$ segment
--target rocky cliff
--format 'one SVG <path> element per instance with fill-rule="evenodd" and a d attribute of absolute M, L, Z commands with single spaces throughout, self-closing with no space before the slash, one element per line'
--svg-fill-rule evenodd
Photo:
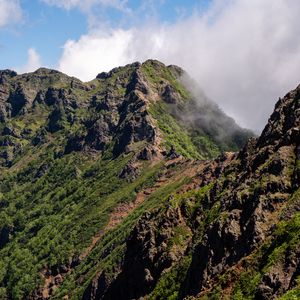
<path fill-rule="evenodd" d="M 0 199 L 0 299 L 273 299 L 277 298 L 292 299 L 299 296 L 299 152 L 299 109 L 300 87 L 289 93 L 277 103 L 268 123 L 259 138 L 250 138 L 251 132 L 240 128 L 198 89 L 193 86 L 186 73 L 177 66 L 165 66 L 159 62 L 151 60 L 142 64 L 136 63 L 101 73 L 93 81 L 86 83 L 53 70 L 40 69 L 33 73 L 20 75 L 8 70 L 0 72 L 0 166 L 1 170 Z"/>
<path fill-rule="evenodd" d="M 107 73 L 100 73 L 95 80 L 85 83 L 56 71 L 42 68 L 33 73 L 18 75 L 14 72 L 6 70 L 0 73 L 0 102 L 1 158 L 1 166 L 11 166 L 15 158 L 23 154 L 25 145 L 37 146 L 45 143 L 54 135 L 61 135 L 61 145 L 63 153 L 68 154 L 74 151 L 81 151 L 86 150 L 102 152 L 111 146 L 114 157 L 130 150 L 132 145 L 142 141 L 153 148 L 158 147 L 160 152 L 168 150 L 174 145 L 179 153 L 191 158 L 204 158 L 216 156 L 221 151 L 239 148 L 251 133 L 241 129 L 214 104 L 203 96 L 198 98 L 190 93 L 180 80 L 184 73 L 180 68 L 173 66 L 167 67 L 156 61 L 148 61 L 141 65 L 137 63 L 115 69 Z M 148 152 L 153 150 L 146 148 Z"/>
<path fill-rule="evenodd" d="M 297 299 L 299 295 L 299 232 L 299 183 L 300 100 L 299 87 L 279 100 L 261 136 L 257 139 L 250 139 L 240 152 L 222 157 L 203 166 L 192 178 L 193 182 L 188 184 L 167 198 L 162 207 L 151 214 L 147 213 L 141 218 L 131 233 L 126 243 L 126 252 L 118 274 L 113 281 L 105 282 L 105 271 L 97 275 L 85 292 L 84 299 L 207 299 Z"/>

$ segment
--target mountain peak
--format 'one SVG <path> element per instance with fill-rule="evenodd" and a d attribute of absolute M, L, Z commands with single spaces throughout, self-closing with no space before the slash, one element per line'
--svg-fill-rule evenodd
<path fill-rule="evenodd" d="M 268 144 L 277 144 L 290 143 L 300 139 L 300 84 L 296 89 L 292 90 L 276 103 L 275 108 L 269 119 L 267 124 L 264 129 L 258 141 L 258 145 L 261 147 L 265 146 Z"/>
<path fill-rule="evenodd" d="M 137 62 L 133 62 L 135 63 L 128 64 L 124 66 L 118 67 L 113 68 L 113 69 L 108 72 L 102 72 L 97 75 L 96 78 L 101 79 L 105 79 L 110 77 L 114 74 L 116 74 L 125 70 L 135 70 L 141 66 L 141 63 Z"/>
<path fill-rule="evenodd" d="M 288 94 L 276 104 L 274 112 L 260 137 L 247 139 L 252 133 L 240 128 L 213 103 L 182 69 L 176 66 L 167 66 L 155 60 L 149 60 L 141 64 L 135 63 L 114 69 L 86 83 L 56 71 L 42 68 L 32 73 L 18 75 L 6 70 L 0 74 L 0 298 L 21 300 L 80 299 L 88 300 L 109 299 L 188 299 L 192 298 L 219 299 L 266 299 L 298 295 L 300 223 L 299 210 L 299 87 Z"/>
<path fill-rule="evenodd" d="M 180 78 L 185 71 L 176 66 L 167 66 L 156 60 L 148 60 L 141 64 L 137 62 L 113 69 L 107 73 L 100 73 L 95 80 L 85 83 L 54 70 L 41 68 L 34 72 L 16 76 L 6 82 L 7 93 L 3 94 L 1 115 L 1 119 L 6 122 L 17 122 L 22 125 L 19 131 L 20 141 L 24 139 L 31 143 L 31 139 L 35 141 L 41 130 L 45 130 L 51 134 L 57 133 L 63 135 L 66 142 L 64 151 L 66 154 L 75 151 L 104 151 L 112 146 L 114 155 L 119 155 L 125 151 L 131 151 L 139 143 L 151 148 L 150 152 L 159 155 L 166 153 L 173 148 L 181 155 L 192 158 L 200 158 L 213 157 L 225 150 L 236 150 L 244 143 L 250 134 L 240 128 L 215 105 L 206 100 L 204 105 L 200 96 L 192 93 Z M 28 136 L 21 132 L 37 114 L 45 114 L 39 126 L 35 127 Z"/>
<path fill-rule="evenodd" d="M 40 68 L 39 68 L 35 71 L 30 73 L 33 73 L 31 74 L 44 75 L 50 75 L 57 74 L 64 75 L 64 76 L 66 75 L 61 72 L 57 70 L 47 68 L 43 67 Z"/>
<path fill-rule="evenodd" d="M 14 71 L 9 69 L 5 69 L 7 70 L 1 70 L 0 72 L 0 76 L 6 76 L 13 77 L 17 76 L 17 72 Z"/>

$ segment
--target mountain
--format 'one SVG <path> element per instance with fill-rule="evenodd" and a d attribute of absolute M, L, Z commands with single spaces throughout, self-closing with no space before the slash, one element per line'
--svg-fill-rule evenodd
<path fill-rule="evenodd" d="M 136 63 L 99 74 L 96 79 L 86 83 L 53 70 L 42 69 L 21 76 L 10 70 L 0 72 L 0 299 L 269 299 L 281 297 L 291 299 L 299 296 L 299 194 L 299 129 L 299 112 L 300 86 L 279 100 L 260 138 L 250 138 L 252 133 L 241 128 L 204 95 L 183 70 L 176 66 L 166 66 L 157 61 L 149 60 L 142 64 Z"/>
<path fill-rule="evenodd" d="M 206 98 L 204 94 L 193 95 L 179 79 L 186 77 L 184 71 L 175 66 L 167 67 L 156 61 L 148 61 L 141 65 L 137 63 L 114 69 L 110 73 L 100 73 L 95 80 L 85 83 L 53 70 L 40 69 L 33 73 L 18 75 L 14 72 L 6 70 L 0 73 L 1 87 L 0 94 L 1 146 L 10 146 L 9 152 L 7 147 L 1 154 L 2 166 L 11 166 L 14 160 L 20 153 L 22 157 L 28 151 L 23 151 L 25 147 L 36 146 L 45 142 L 50 136 L 55 140 L 60 136 L 61 141 L 56 141 L 56 146 L 60 146 L 62 153 L 67 154 L 76 151 L 107 151 L 108 147 L 115 158 L 139 141 L 149 144 L 159 154 L 165 150 L 169 150 L 171 145 L 175 146 L 177 152 L 187 157 L 201 159 L 214 157 L 224 150 L 238 149 L 252 133 L 238 127 L 232 119 L 228 117 L 213 103 Z"/>
<path fill-rule="evenodd" d="M 196 174 L 178 189 L 165 197 L 159 208 L 145 213 L 139 220 L 127 239 L 125 254 L 116 276 L 111 277 L 108 271 L 101 269 L 86 290 L 83 299 L 161 299 L 299 299 L 300 295 L 299 277 L 300 273 L 300 221 L 300 193 L 299 189 L 300 177 L 300 86 L 278 101 L 267 125 L 258 139 L 251 138 L 239 153 L 228 153 L 211 162 L 193 162 Z"/>

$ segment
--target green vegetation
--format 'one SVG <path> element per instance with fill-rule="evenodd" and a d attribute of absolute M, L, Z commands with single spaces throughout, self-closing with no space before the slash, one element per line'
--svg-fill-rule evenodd
<path fill-rule="evenodd" d="M 282 300 L 298 300 L 300 297 L 300 279 L 298 275 L 298 278 L 296 280 L 297 284 L 295 288 L 287 292 L 278 299 Z"/>
<path fill-rule="evenodd" d="M 164 135 L 164 143 L 167 149 L 171 149 L 171 146 L 175 146 L 176 151 L 184 156 L 188 158 L 192 158 L 199 159 L 204 158 L 193 143 L 191 138 L 186 130 L 176 121 L 174 117 L 167 112 L 167 108 L 165 104 L 161 102 L 158 103 L 150 105 L 152 106 L 148 109 L 156 121 L 158 126 Z"/>
<path fill-rule="evenodd" d="M 169 108 L 167 104 L 162 102 L 158 102 L 152 104 L 149 109 L 149 111 L 157 123 L 157 125 L 164 135 L 164 143 L 166 148 L 169 149 L 173 146 L 175 147 L 176 151 L 187 158 L 198 159 L 204 159 L 213 158 L 220 154 L 220 150 L 216 144 L 206 135 L 203 133 L 197 133 L 192 131 L 181 122 L 177 120 L 175 116 L 172 115 Z"/>
<path fill-rule="evenodd" d="M 183 85 L 178 79 L 178 74 L 177 76 L 173 73 L 171 69 L 165 66 L 159 62 L 157 61 L 149 60 L 142 64 L 142 69 L 143 71 L 146 75 L 149 80 L 157 87 L 160 85 L 162 79 L 167 81 L 173 87 L 174 87 L 177 92 L 181 95 L 182 99 L 187 100 L 191 99 L 191 95 L 190 93 Z"/>
<path fill-rule="evenodd" d="M 0 252 L 1 257 L 6 257 L 1 266 L 1 282 L 8 281 L 7 289 L 14 295 L 14 299 L 23 299 L 42 281 L 39 272 L 44 268 L 49 268 L 69 263 L 70 258 L 77 256 L 87 248 L 92 238 L 106 225 L 110 213 L 117 204 L 131 201 L 135 198 L 136 192 L 144 186 L 151 186 L 160 169 L 160 164 L 152 168 L 145 167 L 144 171 L 138 179 L 131 183 L 117 177 L 121 170 L 130 159 L 130 155 L 111 160 L 88 160 L 80 154 L 70 155 L 60 160 L 53 160 L 49 154 L 48 158 L 44 157 L 40 160 L 33 161 L 22 171 L 3 178 L 0 186 L 1 194 L 1 204 L 3 208 L 1 212 L 1 228 L 10 228 L 11 232 L 9 242 Z M 159 190 L 140 208 L 122 224 L 122 229 L 109 233 L 91 257 L 101 249 L 109 248 L 112 243 L 115 248 L 107 260 L 102 261 L 109 269 L 114 262 L 118 262 L 124 248 L 124 242 L 137 218 L 146 210 L 159 204 L 162 199 L 175 190 L 177 185 L 183 183 L 174 183 L 163 190 Z M 28 180 L 38 171 L 41 162 L 46 163 L 49 169 L 45 175 L 34 182 Z M 113 240 L 109 242 L 110 237 L 114 236 Z M 22 264 L 18 263 L 22 256 Z M 91 265 L 86 264 L 85 268 Z"/>
<path fill-rule="evenodd" d="M 294 149 L 285 149 L 284 156 L 286 160 L 281 177 L 268 171 L 272 162 L 267 160 L 252 172 L 252 164 L 257 157 L 241 157 L 226 165 L 233 155 L 223 163 L 223 157 L 211 163 L 198 161 L 217 157 L 222 151 L 236 150 L 247 135 L 230 120 L 213 104 L 199 106 L 193 96 L 180 81 L 181 70 L 176 67 L 166 67 L 157 61 L 146 61 L 137 72 L 138 64 L 115 69 L 86 83 L 51 70 L 41 69 L 34 73 L 11 78 L 6 81 L 12 102 L 4 108 L 0 107 L 0 299 L 29 299 L 36 290 L 45 286 L 45 279 L 58 273 L 63 277 L 49 298 L 79 300 L 95 278 L 102 273 L 108 283 L 118 276 L 130 247 L 127 242 L 138 221 L 143 217 L 143 223 L 150 215 L 150 229 L 145 228 L 145 233 L 151 236 L 150 245 L 162 244 L 161 249 L 166 249 L 165 265 L 152 267 L 162 276 L 153 273 L 156 282 L 147 299 L 181 299 L 197 250 L 210 233 L 209 229 L 221 228 L 215 244 L 207 243 L 211 248 L 218 247 L 223 234 L 230 242 L 231 236 L 248 229 L 253 220 L 243 216 L 247 223 L 230 222 L 229 217 L 253 212 L 258 204 L 266 207 L 267 217 L 275 211 L 273 218 L 279 220 L 263 242 L 251 245 L 258 247 L 236 264 L 226 266 L 218 277 L 211 268 L 207 275 L 215 285 L 200 299 L 252 299 L 264 275 L 286 261 L 287 253 L 293 253 L 299 248 L 300 216 L 298 211 L 299 189 L 283 204 L 288 194 L 296 185 L 294 163 L 299 168 Z M 283 295 L 282 299 L 297 299 L 300 290 L 298 277 L 295 288 Z M 173 148 L 186 159 L 170 160 L 166 154 Z M 264 195 L 265 190 L 276 189 L 279 184 L 286 184 L 286 190 Z M 13 114 L 7 114 L 14 101 L 18 103 Z M 207 113 L 211 113 L 208 124 L 202 117 Z M 263 222 L 263 217 L 259 216 L 253 222 Z M 213 259 L 209 264 L 218 271 Z M 170 98 L 164 98 L 167 86 Z M 240 210 L 235 215 L 226 210 Z M 271 159 L 280 155 L 274 150 Z M 196 115 L 189 115 L 195 109 Z"/>
<path fill-rule="evenodd" d="M 180 74 L 177 74 L 172 67 L 166 67 L 159 62 L 150 60 L 142 64 L 142 70 L 148 80 L 151 84 L 151 88 L 158 91 L 157 92 L 162 99 L 162 93 L 166 85 L 173 88 L 173 103 L 155 100 L 150 104 L 149 111 L 164 135 L 164 142 L 168 150 L 172 145 L 175 146 L 177 152 L 188 158 L 201 159 L 209 159 L 214 158 L 219 155 L 222 151 L 237 151 L 246 141 L 253 134 L 249 131 L 241 129 L 214 104 L 205 99 L 196 99 L 183 84 L 180 80 Z M 177 72 L 183 72 L 182 70 Z"/>
<path fill-rule="evenodd" d="M 77 156 L 57 161 L 50 160 L 46 163 L 49 170 L 46 175 L 33 182 L 29 179 L 37 172 L 40 162 L 34 160 L 23 172 L 18 172 L 9 178 L 3 178 L 0 189 L 7 204 L 1 211 L 1 228 L 11 228 L 11 232 L 7 246 L 0 250 L 1 257 L 7 257 L 2 267 L 7 271 L 2 271 L 3 277 L 0 281 L 8 280 L 8 287 L 16 299 L 22 299 L 31 291 L 40 280 L 39 270 L 44 268 L 68 263 L 70 257 L 78 255 L 90 242 L 93 235 L 104 226 L 108 219 L 110 207 L 118 202 L 131 200 L 133 195 L 133 190 L 123 190 L 122 197 L 115 192 L 116 187 L 126 186 L 126 183 L 118 179 L 117 174 L 128 159 L 96 163 L 97 176 L 89 177 L 90 168 L 85 169 L 84 165 L 75 165 L 74 161 L 83 159 Z M 21 266 L 18 262 L 20 255 L 24 258 Z M 78 175 L 78 170 L 83 176 Z M 15 268 L 14 272 L 10 271 Z"/>
<path fill-rule="evenodd" d="M 122 261 L 124 254 L 126 241 L 134 225 L 141 216 L 147 211 L 153 210 L 155 208 L 160 206 L 165 203 L 171 194 L 175 193 L 177 189 L 188 181 L 184 178 L 176 182 L 163 186 L 150 195 L 148 199 L 139 206 L 130 214 L 115 228 L 109 231 L 99 242 L 91 252 L 83 264 L 80 264 L 71 275 L 66 278 L 60 290 L 55 295 L 54 299 L 60 299 L 64 296 L 72 291 L 72 299 L 79 299 L 83 292 L 86 286 L 78 286 L 76 282 L 83 276 L 86 278 L 86 283 L 89 284 L 89 278 L 93 278 L 99 269 L 105 271 L 106 276 L 110 276 L 113 277 L 115 271 Z"/>
<path fill-rule="evenodd" d="M 175 300 L 179 298 L 180 294 L 181 285 L 182 285 L 184 281 L 191 261 L 191 257 L 185 257 L 178 263 L 169 270 L 162 275 L 155 288 L 152 292 L 146 299 L 153 300 L 162 299 L 171 300 Z"/>
<path fill-rule="evenodd" d="M 300 234 L 300 213 L 295 213 L 288 221 L 283 220 L 279 222 L 273 235 L 263 243 L 261 247 L 245 260 L 244 265 L 244 270 L 240 273 L 236 273 L 234 267 L 230 269 L 218 278 L 218 284 L 216 284 L 213 290 L 207 294 L 207 299 L 211 299 L 212 295 L 217 294 L 221 297 L 223 288 L 235 281 L 230 298 L 237 300 L 244 299 L 249 300 L 253 299 L 257 288 L 264 274 L 266 274 L 274 267 L 280 265 L 284 265 L 287 253 L 292 253 L 299 248 Z M 299 280 L 298 278 L 296 287 L 283 295 L 280 299 L 298 299 L 300 293 Z M 291 196 L 288 206 L 293 204 L 296 198 L 298 200 L 299 189 Z"/>

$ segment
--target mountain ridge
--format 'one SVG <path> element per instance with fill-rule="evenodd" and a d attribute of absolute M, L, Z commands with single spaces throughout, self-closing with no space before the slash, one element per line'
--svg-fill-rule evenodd
<path fill-rule="evenodd" d="M 205 111 L 211 111 L 217 115 L 212 117 L 215 123 L 219 121 L 215 119 L 224 119 L 228 124 L 219 124 L 214 133 L 209 131 L 212 124 L 197 124 L 197 128 L 203 128 L 202 136 L 207 136 L 201 141 L 192 140 L 188 131 L 194 131 L 190 128 L 181 130 L 182 136 L 189 145 L 183 142 L 183 146 L 191 149 L 182 149 L 181 140 L 174 141 L 169 127 L 156 119 L 163 119 L 170 113 L 174 116 L 168 120 L 178 129 L 182 127 L 192 113 L 187 111 L 188 105 L 184 103 L 184 99 L 193 98 L 177 79 L 182 75 L 182 70 L 175 66 L 166 67 L 161 63 L 149 60 L 143 64 L 136 63 L 114 69 L 108 73 L 104 73 L 88 83 L 83 83 L 77 79 L 53 70 L 40 69 L 35 72 L 21 75 L 13 75 L 11 83 L 4 74 L 2 78 L 2 97 L 0 113 L 0 118 L 4 121 L 10 114 L 12 118 L 26 115 L 27 110 L 34 116 L 34 110 L 40 109 L 41 113 L 47 114 L 50 109 L 51 114 L 43 116 L 49 120 L 46 129 L 49 133 L 54 133 L 66 127 L 75 126 L 80 127 L 80 131 L 93 130 L 90 125 L 93 117 L 86 114 L 94 109 L 96 114 L 102 113 L 98 120 L 101 124 L 94 124 L 94 126 L 103 126 L 109 131 L 117 132 L 118 123 L 108 120 L 102 112 L 109 111 L 117 118 L 119 113 L 116 109 L 125 109 L 136 102 L 145 107 L 139 109 L 146 113 L 147 124 L 153 123 L 152 128 L 156 127 L 166 135 L 165 140 L 169 137 L 173 144 L 176 142 L 181 151 L 188 155 L 197 156 L 200 149 L 197 149 L 197 143 L 204 147 L 203 142 L 208 142 L 208 146 L 213 148 L 214 154 L 206 148 L 206 155 L 214 155 L 222 149 L 235 148 L 242 144 L 251 133 L 242 131 L 235 123 L 221 112 L 218 107 L 207 103 L 207 107 L 197 107 L 197 101 L 191 104 L 190 110 L 199 111 L 203 110 L 204 112 L 200 118 L 204 120 Z M 221 130 L 232 128 L 226 139 L 233 139 L 229 147 L 224 140 L 213 140 Z M 67 152 L 72 150 L 72 142 L 74 147 L 80 148 L 80 144 L 88 141 L 81 141 L 82 137 L 73 132 L 74 137 L 69 142 Z M 161 82 L 155 82 L 151 76 L 157 73 L 157 78 L 162 78 Z M 100 142 L 95 147 L 100 149 L 103 142 L 99 136 Z M 186 116 L 179 125 L 180 115 Z M 82 115 L 78 117 L 75 113 L 79 110 Z M 155 100 L 163 97 L 163 102 Z M 133 126 L 133 119 L 131 123 L 125 126 Z M 154 117 L 159 124 L 152 121 Z M 90 120 L 85 121 L 84 116 Z M 169 70 L 173 70 L 176 76 Z M 196 126 L 192 123 L 190 127 Z M 212 122 L 208 119 L 207 123 Z M 123 103 L 123 107 L 119 106 Z"/>
<path fill-rule="evenodd" d="M 204 183 L 198 182 L 194 191 L 175 193 L 165 210 L 152 212 L 152 216 L 146 213 L 135 227 L 127 243 L 127 250 L 121 271 L 113 282 L 107 283 L 105 273 L 100 274 L 87 290 L 85 299 L 127 299 L 144 297 L 151 299 L 182 299 L 194 295 L 196 299 L 275 299 L 287 293 L 282 299 L 296 299 L 299 294 L 299 286 L 296 279 L 299 274 L 299 262 L 297 248 L 299 233 L 299 188 L 299 140 L 300 124 L 298 87 L 278 102 L 260 138 L 249 140 L 248 144 L 237 154 L 220 160 L 223 161 L 230 160 L 214 177 Z M 169 252 L 165 247 L 161 253 L 160 239 L 167 241 L 172 237 L 172 228 L 179 226 L 186 227 L 193 231 L 193 225 L 186 223 L 191 219 L 195 222 L 196 216 L 205 218 L 205 202 L 211 203 L 207 213 L 215 215 L 202 234 L 202 240 L 198 238 L 199 224 L 193 234 L 196 240 L 190 239 L 190 233 L 186 232 L 189 243 L 194 244 L 194 248 L 183 244 L 180 256 L 171 258 L 171 269 L 162 258 Z M 200 211 L 193 216 L 187 214 L 186 206 L 193 198 L 193 192 L 202 196 L 204 202 L 200 207 Z M 174 204 L 174 196 L 184 201 L 180 204 Z M 205 177 L 207 173 L 202 170 L 197 177 Z M 158 218 L 161 225 L 150 224 Z M 287 233 L 285 228 L 290 228 L 291 232 Z M 165 274 L 158 268 L 165 268 Z M 190 265 L 186 268 L 186 259 Z M 182 279 L 182 270 L 186 275 Z M 285 123 L 289 128 L 280 125 Z M 147 244 L 153 239 L 152 245 Z M 188 259 L 190 250 L 192 256 Z M 109 290 L 104 290 L 106 284 Z M 134 285 L 138 280 L 139 286 Z M 275 133 L 276 139 L 272 139 Z M 202 194 L 203 188 L 206 194 Z"/>
<path fill-rule="evenodd" d="M 275 109 L 260 137 L 247 140 L 250 134 L 237 127 L 213 104 L 201 94 L 187 88 L 180 79 L 184 71 L 176 66 L 167 67 L 151 59 L 143 64 L 132 64 L 99 74 L 95 80 L 84 83 L 54 72 L 54 80 L 44 75 L 44 69 L 11 81 L 4 75 L 0 75 L 0 155 L 1 159 L 0 208 L 0 299 L 183 299 L 271 299 L 285 295 L 298 295 L 297 273 L 299 269 L 297 250 L 299 230 L 299 87 L 289 93 L 275 105 Z M 240 152 L 233 152 L 241 146 Z M 4 71 L 16 78 L 15 74 Z M 289 266 L 288 272 L 283 263 Z"/>

